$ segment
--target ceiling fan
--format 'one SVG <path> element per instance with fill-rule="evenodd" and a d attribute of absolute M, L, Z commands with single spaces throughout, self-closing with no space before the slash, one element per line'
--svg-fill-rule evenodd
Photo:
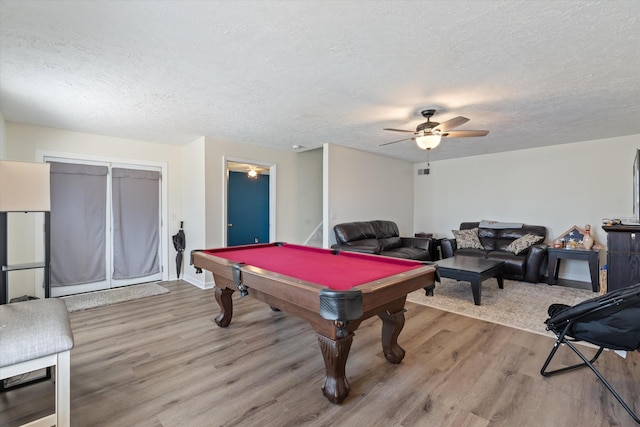
<path fill-rule="evenodd" d="M 412 133 L 414 136 L 382 144 L 381 146 L 388 145 L 407 140 L 415 140 L 419 147 L 426 150 L 430 150 L 438 146 L 442 138 L 447 137 L 451 138 L 468 137 L 478 137 L 485 136 L 490 132 L 485 130 L 451 130 L 469 121 L 469 119 L 461 116 L 459 116 L 441 123 L 429 121 L 435 113 L 436 109 L 428 109 L 421 111 L 421 115 L 427 119 L 427 121 L 418 125 L 415 131 L 390 128 L 382 129 L 389 131 Z"/>

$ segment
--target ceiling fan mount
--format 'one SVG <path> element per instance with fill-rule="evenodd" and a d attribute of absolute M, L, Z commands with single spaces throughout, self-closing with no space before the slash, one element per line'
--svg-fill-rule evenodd
<path fill-rule="evenodd" d="M 428 119 L 434 115 L 436 111 L 435 109 L 425 109 L 427 110 L 422 110 L 421 113 L 422 116 Z"/>
<path fill-rule="evenodd" d="M 478 137 L 485 136 L 490 132 L 485 130 L 451 130 L 469 121 L 466 117 L 459 116 L 441 123 L 430 121 L 431 117 L 435 114 L 436 109 L 426 109 L 421 111 L 421 115 L 428 120 L 422 123 L 417 126 L 415 131 L 402 129 L 386 128 L 384 130 L 399 132 L 410 133 L 414 136 L 387 143 L 381 144 L 381 146 L 388 145 L 407 140 L 415 140 L 418 146 L 422 149 L 429 150 L 439 145 L 441 138 L 447 137 L 451 138 L 464 137 Z"/>
<path fill-rule="evenodd" d="M 416 132 L 419 132 L 432 129 L 439 125 L 441 123 L 435 122 L 431 122 L 430 119 L 435 113 L 437 111 L 434 109 L 429 109 L 421 111 L 421 115 L 427 119 L 427 121 L 418 125 L 416 128 Z"/>

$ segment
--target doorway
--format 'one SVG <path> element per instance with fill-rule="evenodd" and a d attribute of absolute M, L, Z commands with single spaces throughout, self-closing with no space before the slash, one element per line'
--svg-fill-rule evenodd
<path fill-rule="evenodd" d="M 51 295 L 55 297 L 136 284 L 163 279 L 166 260 L 166 238 L 162 232 L 164 197 L 161 166 L 105 161 L 59 158 L 47 156 L 43 159 L 51 164 L 51 194 L 52 202 L 51 219 Z"/>
<path fill-rule="evenodd" d="M 275 233 L 274 221 L 275 203 L 275 165 L 237 159 L 226 158 L 225 163 L 225 222 L 224 233 L 226 246 L 234 246 L 258 243 L 267 243 L 273 240 Z"/>

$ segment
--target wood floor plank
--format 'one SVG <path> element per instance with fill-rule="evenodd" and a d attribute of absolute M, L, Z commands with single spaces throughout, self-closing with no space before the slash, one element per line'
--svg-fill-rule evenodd
<path fill-rule="evenodd" d="M 380 343 L 381 323 L 376 317 L 363 322 L 357 331 L 346 367 L 352 392 L 342 405 L 333 405 L 324 398 L 320 389 L 324 373 L 324 364 L 315 334 L 305 322 L 284 312 L 276 312 L 249 297 L 241 299 L 234 294 L 234 318 L 229 328 L 218 328 L 213 319 L 219 313 L 212 290 L 201 290 L 181 281 L 163 283 L 171 293 L 70 314 L 76 344 L 71 355 L 71 417 L 73 426 L 164 426 L 333 426 L 356 425 L 379 426 L 466 426 L 470 427 L 507 426 L 530 427 L 569 425 L 594 426 L 635 426 L 633 420 L 588 369 L 546 378 L 538 373 L 554 342 L 552 338 L 408 303 L 404 330 L 397 341 L 408 353 L 398 366 L 385 361 Z M 53 383 L 49 381 L 0 394 L 0 425 L 10 427 L 38 417 L 53 409 Z M 605 352 L 596 364 L 636 411 L 640 411 L 640 352 L 630 353 L 625 360 L 612 352 Z M 575 357 L 564 347 L 555 364 L 562 366 L 575 362 Z"/>

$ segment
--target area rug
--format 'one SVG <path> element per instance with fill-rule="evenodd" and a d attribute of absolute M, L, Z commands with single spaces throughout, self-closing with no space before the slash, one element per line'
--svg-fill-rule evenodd
<path fill-rule="evenodd" d="M 93 292 L 62 297 L 66 304 L 69 312 L 73 312 L 103 306 L 164 294 L 170 291 L 156 283 L 146 283 L 144 284 L 134 285 Z"/>
<path fill-rule="evenodd" d="M 562 286 L 552 286 L 542 283 L 537 284 L 508 280 L 504 280 L 504 289 L 498 289 L 497 279 L 489 279 L 482 283 L 481 294 L 481 306 L 474 305 L 470 283 L 451 279 L 443 278 L 441 283 L 436 282 L 436 286 L 433 297 L 426 296 L 423 290 L 409 294 L 407 300 L 415 303 L 470 317 L 549 336 L 554 336 L 551 332 L 547 331 L 544 322 L 548 317 L 547 311 L 550 304 L 559 303 L 572 305 L 600 295 L 589 290 L 579 289 Z"/>

